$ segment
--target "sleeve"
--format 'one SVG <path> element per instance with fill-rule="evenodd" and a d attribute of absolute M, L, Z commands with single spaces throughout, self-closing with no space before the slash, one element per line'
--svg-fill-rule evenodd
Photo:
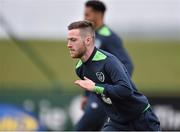
<path fill-rule="evenodd" d="M 94 90 L 97 94 L 101 94 L 102 93 L 111 98 L 119 98 L 126 97 L 131 95 L 133 91 L 131 87 L 130 81 L 127 75 L 124 70 L 123 65 L 115 58 L 108 61 L 105 65 L 105 70 L 107 74 L 108 78 L 109 76 L 113 84 L 97 84 L 97 82 Z"/>
<path fill-rule="evenodd" d="M 131 59 L 123 45 L 123 43 L 121 39 L 117 36 L 113 35 L 115 36 L 111 35 L 113 36 L 108 37 L 104 43 L 107 43 L 103 45 L 106 47 L 104 47 L 107 52 L 109 52 L 114 55 L 125 65 L 127 69 L 129 74 L 132 75 L 132 74 L 134 67 Z"/>

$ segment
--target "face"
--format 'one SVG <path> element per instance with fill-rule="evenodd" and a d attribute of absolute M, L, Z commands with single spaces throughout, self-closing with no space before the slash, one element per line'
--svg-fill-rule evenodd
<path fill-rule="evenodd" d="M 84 19 L 92 22 L 96 23 L 96 21 L 97 13 L 90 7 L 85 7 L 84 15 Z"/>
<path fill-rule="evenodd" d="M 81 36 L 80 35 L 80 30 L 78 29 L 73 29 L 68 31 L 68 36 L 67 38 L 68 42 L 67 46 L 70 51 L 70 54 L 72 58 L 80 58 L 85 54 L 86 50 L 85 42 Z"/>

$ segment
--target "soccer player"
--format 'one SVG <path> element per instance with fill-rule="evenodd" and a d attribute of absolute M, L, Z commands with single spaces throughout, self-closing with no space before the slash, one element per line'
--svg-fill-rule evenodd
<path fill-rule="evenodd" d="M 104 109 L 107 113 L 108 119 L 102 130 L 107 131 L 132 130 L 132 131 L 136 130 L 151 131 L 151 130 L 156 131 L 160 131 L 160 123 L 158 119 L 152 110 L 147 98 L 136 89 L 136 87 L 131 80 L 126 68 L 115 56 L 99 49 L 95 48 L 94 44 L 95 34 L 94 29 L 92 23 L 85 21 L 72 22 L 68 27 L 68 37 L 67 35 L 68 42 L 67 47 L 69 48 L 71 57 L 80 59 L 76 66 L 76 73 L 81 79 L 74 82 L 82 88 L 91 92 L 97 96 L 99 101 L 103 104 Z M 94 120 L 94 124 L 96 124 L 96 120 Z"/>
<path fill-rule="evenodd" d="M 95 35 L 95 43 L 96 47 L 106 51 L 114 55 L 124 64 L 128 71 L 129 75 L 132 75 L 133 69 L 133 64 L 122 43 L 122 41 L 108 26 L 104 24 L 104 17 L 106 9 L 106 7 L 104 3 L 100 1 L 94 0 L 90 0 L 85 3 L 84 19 L 93 22 L 94 26 L 95 30 L 96 28 Z M 86 91 L 83 97 L 82 98 L 81 106 L 84 110 L 84 114 L 76 125 L 74 130 L 100 130 L 104 123 L 106 119 L 106 114 L 101 104 L 95 95 L 90 93 Z M 94 120 L 96 120 L 96 123 L 94 123 Z"/>
<path fill-rule="evenodd" d="M 133 64 L 131 60 L 131 59 L 127 53 L 127 52 L 123 46 L 121 38 L 106 25 L 104 23 L 104 17 L 106 9 L 106 7 L 104 3 L 100 1 L 96 0 L 90 0 L 85 3 L 85 5 L 84 18 L 94 24 L 96 38 L 95 41 L 95 46 L 114 55 L 125 65 L 127 69 L 129 74 L 132 75 L 133 69 Z"/>

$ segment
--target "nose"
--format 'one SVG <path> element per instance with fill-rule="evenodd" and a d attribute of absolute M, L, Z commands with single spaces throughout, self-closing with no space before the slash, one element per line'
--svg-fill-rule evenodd
<path fill-rule="evenodd" d="M 72 45 L 69 41 L 67 45 L 67 46 L 69 49 L 72 48 Z"/>

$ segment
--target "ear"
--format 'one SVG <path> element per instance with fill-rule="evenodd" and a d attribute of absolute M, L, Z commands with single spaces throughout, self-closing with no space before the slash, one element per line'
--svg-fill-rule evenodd
<path fill-rule="evenodd" d="M 89 36 L 88 35 L 85 39 L 86 44 L 88 45 L 92 43 L 92 38 Z"/>

